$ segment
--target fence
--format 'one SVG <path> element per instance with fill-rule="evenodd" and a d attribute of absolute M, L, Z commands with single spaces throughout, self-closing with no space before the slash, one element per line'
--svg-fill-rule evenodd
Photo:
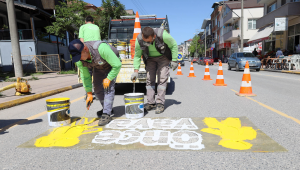
<path fill-rule="evenodd" d="M 26 71 L 31 71 L 35 70 L 37 72 L 60 72 L 61 70 L 60 58 L 58 54 L 51 54 L 49 55 L 28 55 L 22 56 L 22 60 L 23 70 Z"/>

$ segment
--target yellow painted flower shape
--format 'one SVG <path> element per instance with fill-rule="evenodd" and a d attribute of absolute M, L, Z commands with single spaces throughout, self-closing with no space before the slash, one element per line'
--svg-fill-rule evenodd
<path fill-rule="evenodd" d="M 251 127 L 243 127 L 241 126 L 241 122 L 239 118 L 227 118 L 227 119 L 220 122 L 215 118 L 206 118 L 202 121 L 210 128 L 205 128 L 201 130 L 201 131 L 209 133 L 220 136 L 222 138 L 218 145 L 220 145 L 227 148 L 241 150 L 246 150 L 251 148 L 253 144 L 243 141 L 246 140 L 252 140 L 256 138 L 257 134 L 257 132 Z"/>
<path fill-rule="evenodd" d="M 75 121 L 69 126 L 58 127 L 56 128 L 47 136 L 42 137 L 36 140 L 35 145 L 37 147 L 54 147 L 52 146 L 61 147 L 68 147 L 73 146 L 79 143 L 79 137 L 84 134 L 87 134 L 102 131 L 102 128 L 95 128 L 95 126 L 99 126 L 97 124 L 93 123 L 96 119 L 92 119 L 91 121 L 88 121 L 88 118 L 81 118 L 84 119 L 84 120 L 83 124 L 76 125 L 76 121 Z"/>

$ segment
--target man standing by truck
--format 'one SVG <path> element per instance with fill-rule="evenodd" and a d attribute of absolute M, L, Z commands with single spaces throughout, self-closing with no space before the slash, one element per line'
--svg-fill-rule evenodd
<path fill-rule="evenodd" d="M 118 51 L 113 47 L 101 41 L 90 41 L 83 43 L 78 39 L 71 41 L 69 47 L 70 54 L 71 52 L 73 62 L 75 62 L 80 71 L 80 75 L 86 92 L 87 92 L 86 106 L 88 110 L 93 101 L 92 88 L 92 80 L 88 68 L 93 69 L 93 74 L 94 80 L 93 80 L 95 96 L 99 99 L 101 104 L 103 108 L 103 113 L 101 116 L 98 111 L 97 114 L 100 118 L 98 126 L 103 126 L 111 121 L 111 115 L 115 92 L 115 79 L 118 74 L 120 70 L 122 65 L 118 56 Z"/>
<path fill-rule="evenodd" d="M 85 20 L 85 24 L 81 26 L 79 30 L 79 34 L 78 38 L 79 38 L 81 42 L 94 41 L 100 41 L 101 39 L 100 30 L 98 26 L 94 24 L 94 21 L 92 16 L 87 16 Z M 92 77 L 92 69 L 89 69 L 89 72 Z M 87 95 L 86 93 L 86 97 L 87 99 Z"/>
<path fill-rule="evenodd" d="M 138 36 L 136 40 L 135 46 L 134 67 L 134 72 L 131 77 L 131 80 L 134 81 L 138 78 L 138 73 L 141 61 L 141 57 L 143 54 L 143 60 L 145 64 L 147 73 L 146 89 L 147 89 L 147 103 L 144 108 L 149 111 L 156 108 L 155 114 L 161 114 L 164 110 L 165 98 L 167 83 L 169 76 L 169 65 L 171 61 L 171 69 L 175 70 L 177 68 L 178 64 L 177 65 L 178 49 L 177 44 L 173 37 L 166 31 L 162 28 L 155 28 L 145 27 L 142 31 Z M 157 90 L 157 98 L 155 102 L 155 92 L 156 74 L 157 76 L 158 85 Z"/>

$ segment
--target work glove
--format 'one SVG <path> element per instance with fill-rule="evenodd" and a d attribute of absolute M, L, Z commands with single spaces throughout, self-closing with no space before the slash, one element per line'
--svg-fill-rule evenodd
<path fill-rule="evenodd" d="M 92 92 L 88 92 L 87 94 L 86 105 L 87 109 L 89 110 L 90 107 L 93 102 L 93 97 Z"/>
<path fill-rule="evenodd" d="M 176 61 L 172 61 L 171 64 L 171 69 L 173 69 L 173 72 L 178 66 L 178 65 Z"/>
<path fill-rule="evenodd" d="M 133 81 L 133 82 L 137 80 L 138 74 L 139 73 L 135 72 L 131 75 L 131 81 Z"/>
<path fill-rule="evenodd" d="M 108 92 L 110 83 L 111 81 L 107 78 L 106 77 L 103 81 L 103 87 L 105 92 Z"/>

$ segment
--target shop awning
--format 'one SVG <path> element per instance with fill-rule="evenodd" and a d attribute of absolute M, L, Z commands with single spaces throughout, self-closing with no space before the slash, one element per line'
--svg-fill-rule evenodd
<path fill-rule="evenodd" d="M 249 40 L 247 43 L 250 44 L 248 43 L 260 42 L 264 40 L 265 40 L 269 39 L 269 35 L 273 32 L 274 28 L 273 24 L 272 26 L 266 27 L 258 30 L 254 36 L 250 39 Z"/>

